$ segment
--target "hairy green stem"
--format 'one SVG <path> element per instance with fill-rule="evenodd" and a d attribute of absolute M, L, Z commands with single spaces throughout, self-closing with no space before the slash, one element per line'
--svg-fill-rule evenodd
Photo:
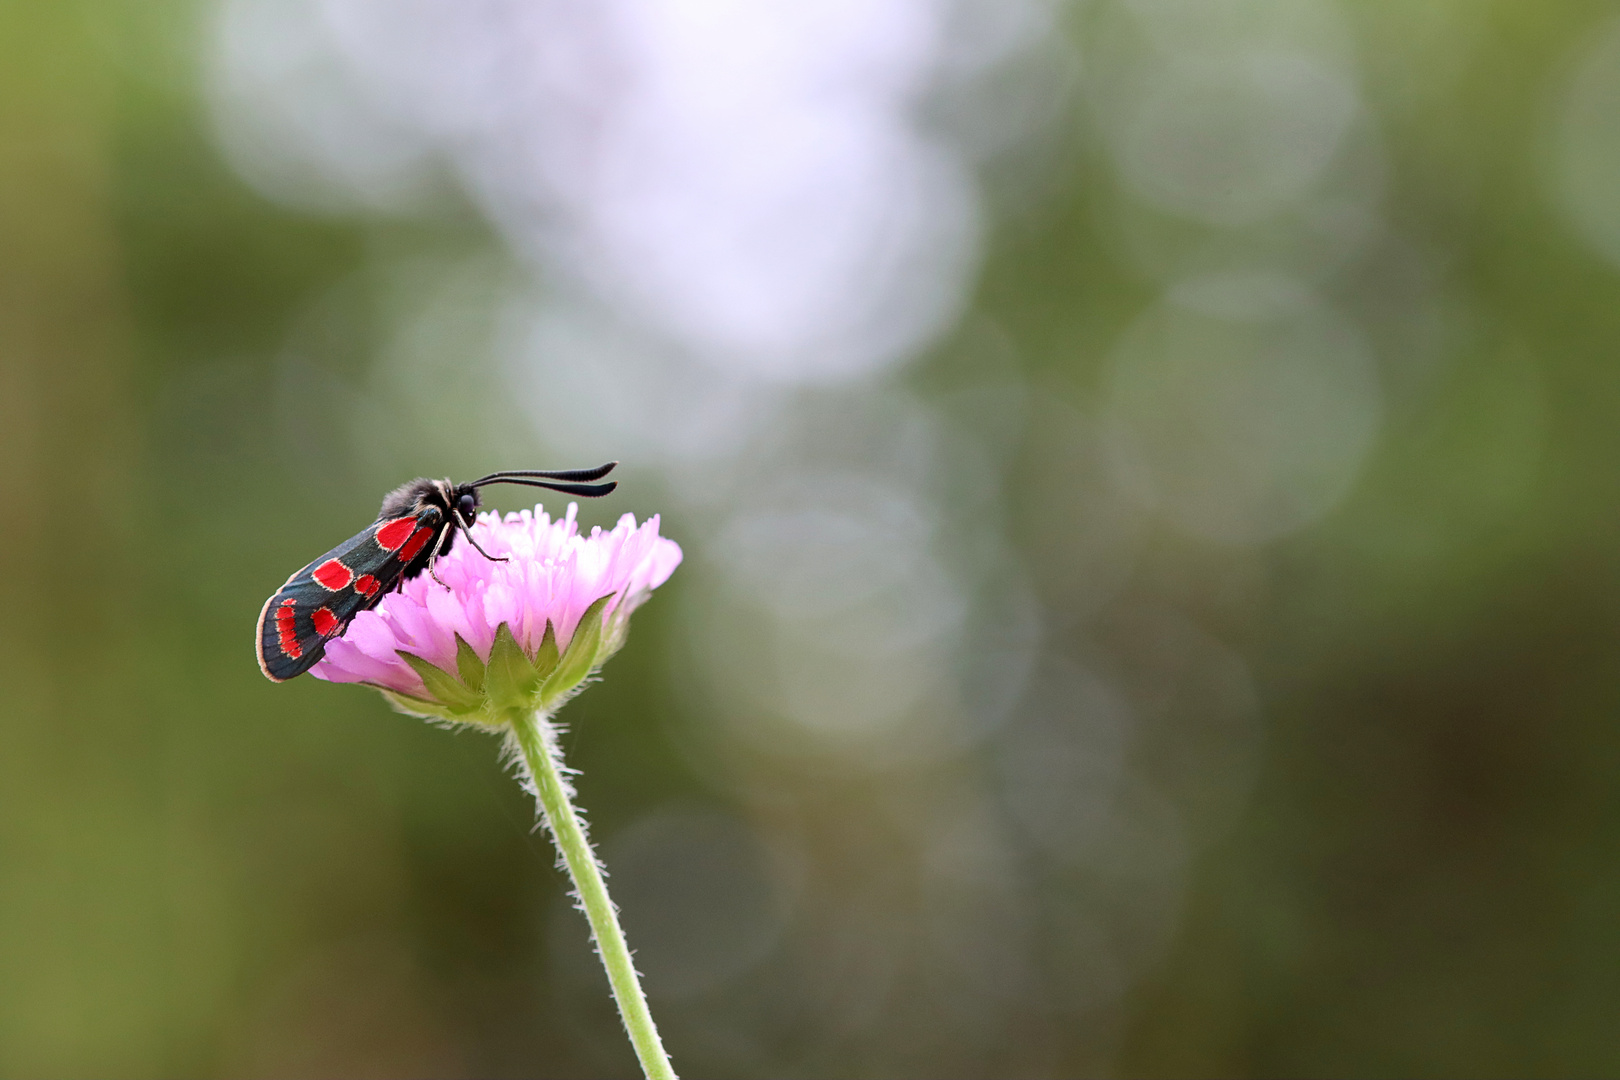
<path fill-rule="evenodd" d="M 552 725 L 545 714 L 523 712 L 513 717 L 512 728 L 546 822 L 574 884 L 577 897 L 587 917 L 624 1024 L 648 1080 L 676 1080 L 650 1013 L 614 906 L 610 900 L 599 865 L 580 818 L 572 804 L 573 791 L 563 775 L 560 749 Z"/>

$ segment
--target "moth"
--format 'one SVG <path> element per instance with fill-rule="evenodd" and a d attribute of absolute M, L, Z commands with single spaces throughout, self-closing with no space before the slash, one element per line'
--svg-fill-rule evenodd
<path fill-rule="evenodd" d="M 499 483 L 537 487 L 588 498 L 605 496 L 616 488 L 616 482 L 596 483 L 618 464 L 614 461 L 593 469 L 548 471 L 502 471 L 459 485 L 450 480 L 415 479 L 386 495 L 375 523 L 294 573 L 263 605 L 255 634 L 260 669 L 271 681 L 283 682 L 305 672 L 322 658 L 327 641 L 342 634 L 358 613 L 376 606 L 383 596 L 424 571 L 438 581 L 433 569 L 439 557 L 452 549 L 458 531 L 487 559 L 506 561 L 484 551 L 469 533 L 480 503 L 480 488 Z"/>

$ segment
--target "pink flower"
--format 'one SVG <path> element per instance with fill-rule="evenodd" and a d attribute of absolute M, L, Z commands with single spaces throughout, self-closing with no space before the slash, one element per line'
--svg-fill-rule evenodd
<path fill-rule="evenodd" d="M 375 609 L 358 614 L 342 636 L 327 644 L 324 658 L 310 670 L 318 679 L 373 685 L 406 710 L 453 719 L 500 723 L 507 708 L 558 704 L 622 644 L 631 611 L 669 577 L 683 556 L 675 542 L 659 536 L 657 515 L 638 527 L 632 514 L 624 515 L 610 533 L 596 527 L 587 538 L 578 534 L 573 503 L 563 518 L 554 522 L 540 507 L 506 515 L 482 514 L 472 529 L 473 538 L 492 556 L 507 556 L 506 562 L 487 559 L 462 537 L 434 568 L 443 585 L 424 572 L 383 598 Z M 534 671 L 518 666 L 518 691 L 506 659 L 520 653 Z M 512 696 L 520 691 L 532 699 L 519 703 Z M 485 668 L 494 663 L 486 688 Z"/>

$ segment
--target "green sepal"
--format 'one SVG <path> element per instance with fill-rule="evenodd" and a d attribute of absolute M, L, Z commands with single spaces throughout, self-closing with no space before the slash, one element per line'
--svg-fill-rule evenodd
<path fill-rule="evenodd" d="M 398 655 L 408 663 L 422 679 L 428 693 L 446 709 L 455 714 L 462 714 L 478 710 L 482 703 L 480 696 L 471 691 L 457 679 L 419 656 L 400 650 L 396 650 Z"/>
<path fill-rule="evenodd" d="M 456 663 L 462 683 L 475 694 L 482 694 L 485 675 L 485 665 L 471 645 L 456 633 L 457 652 Z"/>
<path fill-rule="evenodd" d="M 646 599 L 646 592 L 625 597 L 619 604 L 609 619 L 603 633 L 603 639 L 599 649 L 599 665 L 606 662 L 622 648 L 627 639 L 631 613 Z"/>
<path fill-rule="evenodd" d="M 615 594 L 609 593 L 593 602 L 581 616 L 568 647 L 555 669 L 545 683 L 542 698 L 543 706 L 558 700 L 578 686 L 598 663 L 598 655 L 603 633 L 602 611 Z"/>
<path fill-rule="evenodd" d="M 540 688 L 541 679 L 514 637 L 508 625 L 503 622 L 497 631 L 487 664 L 484 690 L 491 709 L 497 714 L 510 710 L 532 709 L 535 692 Z"/>
<path fill-rule="evenodd" d="M 532 665 L 543 682 L 553 673 L 559 661 L 559 653 L 553 624 L 548 619 L 542 641 L 536 652 Z"/>
<path fill-rule="evenodd" d="M 449 721 L 465 719 L 456 716 L 443 706 L 438 703 L 402 693 L 376 684 L 366 684 L 379 691 L 394 710 L 403 714 L 431 720 L 445 720 Z"/>

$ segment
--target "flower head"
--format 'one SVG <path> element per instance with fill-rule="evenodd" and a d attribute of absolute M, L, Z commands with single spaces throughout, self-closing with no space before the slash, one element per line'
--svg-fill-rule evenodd
<path fill-rule="evenodd" d="M 405 712 L 453 720 L 504 725 L 514 710 L 554 710 L 623 644 L 632 610 L 669 577 L 683 556 L 675 542 L 659 536 L 657 515 L 640 526 L 626 513 L 611 532 L 578 533 L 573 503 L 563 518 L 553 521 L 540 507 L 506 515 L 482 514 L 471 530 L 472 539 L 499 562 L 487 558 L 464 540 L 436 562 L 435 572 L 442 585 L 426 573 L 414 577 L 372 609 L 358 614 L 342 636 L 327 644 L 324 658 L 310 671 L 319 679 L 373 685 Z"/>

